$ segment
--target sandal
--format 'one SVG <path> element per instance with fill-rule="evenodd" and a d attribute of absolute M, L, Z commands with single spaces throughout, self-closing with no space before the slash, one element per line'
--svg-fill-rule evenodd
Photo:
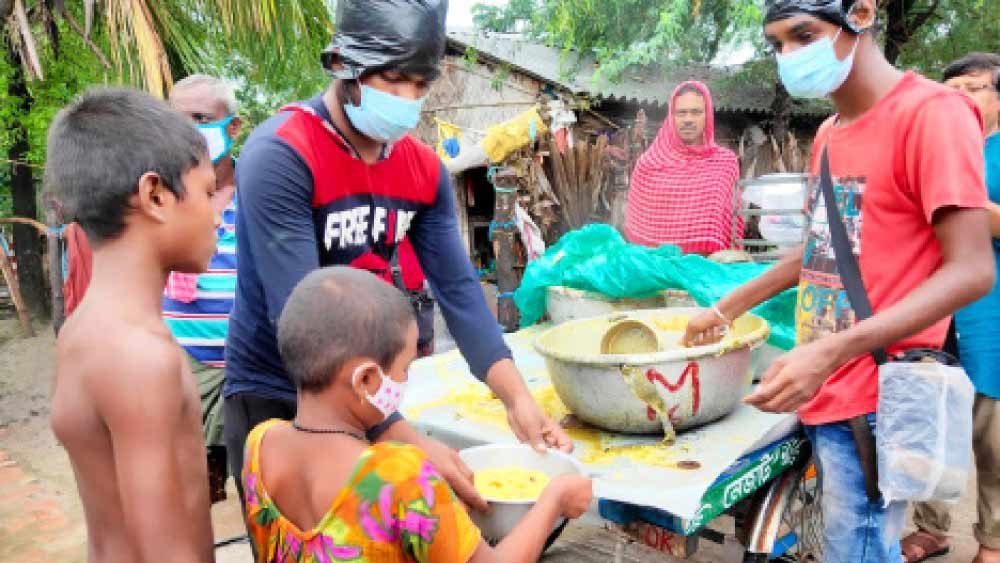
<path fill-rule="evenodd" d="M 929 533 L 921 531 L 917 531 L 907 536 L 901 540 L 901 546 L 905 563 L 916 563 L 930 559 L 946 555 L 951 551 L 946 539 L 939 538 Z"/>
<path fill-rule="evenodd" d="M 985 548 L 981 547 L 975 558 L 972 563 L 1000 563 L 1000 550 L 989 550 L 990 553 L 984 557 L 983 551 Z"/>

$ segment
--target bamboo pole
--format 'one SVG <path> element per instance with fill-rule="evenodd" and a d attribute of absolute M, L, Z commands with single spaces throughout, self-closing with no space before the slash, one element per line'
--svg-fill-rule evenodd
<path fill-rule="evenodd" d="M 567 222 L 566 227 L 568 230 L 578 227 L 574 224 L 575 220 L 573 209 L 572 193 L 570 189 L 564 162 L 554 140 L 554 137 L 550 137 L 549 145 L 550 145 L 549 151 L 553 173 L 554 187 L 560 199 L 560 206 L 564 213 Z"/>
<path fill-rule="evenodd" d="M 15 273 L 7 256 L 6 250 L 7 246 L 4 240 L 0 246 L 0 270 L 10 291 L 11 297 L 22 326 L 29 337 L 34 337 L 35 333 L 30 321 L 30 317 L 22 297 Z M 0 232 L 0 240 L 4 237 Z"/>
<path fill-rule="evenodd" d="M 496 260 L 498 293 L 498 321 L 507 333 L 517 330 L 519 323 L 519 314 L 513 299 L 513 293 L 520 284 L 514 267 L 516 258 L 514 245 L 517 228 L 515 224 L 515 208 L 517 193 L 517 175 L 511 167 L 505 167 L 492 176 L 495 192 L 495 209 L 493 231 L 493 243 Z"/>
<path fill-rule="evenodd" d="M 566 171 L 568 189 L 571 199 L 571 207 L 573 211 L 572 215 L 575 223 L 574 228 L 577 228 L 581 226 L 579 214 L 579 191 L 577 173 L 575 143 L 579 143 L 579 139 L 574 139 L 574 146 L 567 146 L 566 152 L 562 155 L 564 159 L 564 168 Z"/>

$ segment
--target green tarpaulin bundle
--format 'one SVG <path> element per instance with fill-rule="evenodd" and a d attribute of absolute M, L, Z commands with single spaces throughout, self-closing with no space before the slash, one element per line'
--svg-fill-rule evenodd
<path fill-rule="evenodd" d="M 678 289 L 686 291 L 702 306 L 710 305 L 738 286 L 761 275 L 771 265 L 751 263 L 720 264 L 697 255 L 683 255 L 678 247 L 666 245 L 654 249 L 627 243 L 614 228 L 605 224 L 592 224 L 566 234 L 540 258 L 529 263 L 514 299 L 521 313 L 523 327 L 539 321 L 545 315 L 547 287 L 562 286 L 600 293 L 613 298 L 645 298 L 665 289 Z M 797 292 L 793 289 L 784 292 L 753 309 L 753 313 L 765 318 L 771 326 L 770 344 L 786 350 L 793 348 L 795 337 L 794 314 Z"/>

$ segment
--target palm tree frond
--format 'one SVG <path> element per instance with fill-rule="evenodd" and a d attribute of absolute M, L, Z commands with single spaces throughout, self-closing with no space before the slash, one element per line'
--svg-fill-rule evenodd
<path fill-rule="evenodd" d="M 12 17 L 16 26 L 11 26 L 12 32 L 16 40 L 16 44 L 22 55 L 27 77 L 31 80 L 38 79 L 44 79 L 43 71 L 29 20 L 22 0 L 15 0 L 13 8 Z"/>
<path fill-rule="evenodd" d="M 89 38 L 92 29 L 94 17 L 94 9 L 96 0 L 84 0 L 84 33 L 85 37 Z"/>

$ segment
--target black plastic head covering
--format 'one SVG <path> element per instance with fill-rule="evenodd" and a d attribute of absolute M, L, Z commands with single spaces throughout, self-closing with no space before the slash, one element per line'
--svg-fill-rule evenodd
<path fill-rule="evenodd" d="M 434 80 L 440 73 L 439 65 L 445 51 L 448 0 L 337 0 L 336 31 L 330 45 L 323 51 L 321 59 L 324 67 L 329 69 L 336 51 L 344 66 L 343 70 L 331 72 L 336 78 L 355 79 L 372 70 L 392 69 Z"/>
<path fill-rule="evenodd" d="M 851 0 L 766 0 L 764 24 L 803 14 L 811 15 L 833 24 L 850 30 L 856 33 L 861 33 L 864 29 L 859 29 L 849 21 L 848 15 L 855 2 Z"/>

